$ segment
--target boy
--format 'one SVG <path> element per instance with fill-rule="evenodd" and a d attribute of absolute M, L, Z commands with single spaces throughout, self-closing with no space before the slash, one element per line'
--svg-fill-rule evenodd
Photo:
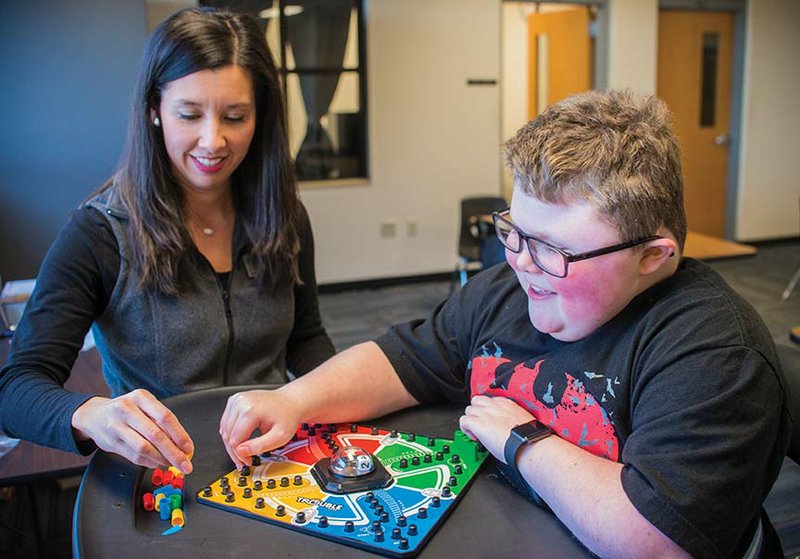
<path fill-rule="evenodd" d="M 446 399 L 469 402 L 459 425 L 493 454 L 511 481 L 551 509 L 585 546 L 598 555 L 736 557 L 781 555 L 780 544 L 761 506 L 779 472 L 790 427 L 782 380 L 771 337 L 757 314 L 706 265 L 681 257 L 686 231 L 679 153 L 666 108 L 659 100 L 614 91 L 584 93 L 550 107 L 506 144 L 506 161 L 517 179 L 510 209 L 493 217 L 509 263 L 480 274 L 432 312 L 430 318 L 395 327 L 374 342 L 353 347 L 282 389 L 237 394 L 229 400 L 219 428 L 229 454 L 239 467 L 252 455 L 286 443 L 300 421 L 325 422 L 363 420 L 409 406 Z M 256 427 L 264 434 L 246 441 Z"/>

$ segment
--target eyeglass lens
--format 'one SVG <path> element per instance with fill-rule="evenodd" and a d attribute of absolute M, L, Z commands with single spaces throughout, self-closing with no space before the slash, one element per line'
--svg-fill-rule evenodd
<path fill-rule="evenodd" d="M 544 271 L 552 275 L 563 277 L 566 271 L 566 263 L 563 255 L 556 250 L 531 238 L 526 238 L 526 243 L 531 257 L 535 264 Z M 521 239 L 519 233 L 505 221 L 498 219 L 495 224 L 498 237 L 504 246 L 513 252 L 518 254 L 521 249 Z"/>

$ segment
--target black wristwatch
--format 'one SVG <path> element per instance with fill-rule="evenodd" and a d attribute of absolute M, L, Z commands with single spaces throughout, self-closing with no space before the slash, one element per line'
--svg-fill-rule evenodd
<path fill-rule="evenodd" d="M 544 506 L 544 504 L 536 493 L 527 483 L 519 471 L 516 464 L 516 460 L 519 450 L 522 446 L 536 442 L 553 434 L 553 430 L 549 427 L 537 421 L 533 420 L 530 422 L 518 425 L 512 428 L 504 447 L 504 458 L 509 472 L 517 478 L 513 481 L 529 491 L 533 499 L 536 503 Z"/>

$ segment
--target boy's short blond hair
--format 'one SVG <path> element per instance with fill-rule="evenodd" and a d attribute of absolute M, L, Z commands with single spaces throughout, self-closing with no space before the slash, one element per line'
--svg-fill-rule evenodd
<path fill-rule="evenodd" d="M 654 96 L 640 96 L 626 90 L 614 90 L 607 92 L 592 91 L 575 95 L 551 106 L 523 127 L 505 145 L 505 161 L 515 177 L 516 185 L 524 192 L 546 202 L 567 204 L 575 200 L 588 200 L 620 232 L 622 242 L 654 234 L 663 226 L 673 234 L 682 251 L 686 234 L 686 218 L 683 203 L 683 184 L 678 143 L 671 125 L 671 115 L 665 104 Z"/>

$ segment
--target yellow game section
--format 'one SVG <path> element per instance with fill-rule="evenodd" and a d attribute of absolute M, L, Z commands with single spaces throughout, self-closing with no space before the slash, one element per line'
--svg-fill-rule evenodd
<path fill-rule="evenodd" d="M 226 502 L 226 497 L 223 493 L 219 481 L 212 483 L 212 496 L 201 496 L 202 499 L 223 505 L 227 508 L 233 508 L 245 511 L 260 516 L 267 516 L 286 523 L 291 523 L 296 512 L 306 511 L 308 520 L 314 516 L 310 509 L 315 509 L 306 502 L 298 502 L 298 497 L 311 501 L 324 501 L 327 495 L 319 489 L 317 485 L 309 479 L 304 476 L 302 485 L 298 486 L 280 487 L 258 491 L 252 491 L 252 496 L 246 499 L 242 496 L 245 488 L 231 483 L 230 490 L 235 494 L 235 502 Z M 286 510 L 286 515 L 282 517 L 275 516 L 275 509 L 282 504 Z M 257 497 L 264 497 L 266 507 L 259 509 L 255 507 Z M 235 469 L 227 476 L 230 478 L 239 474 Z M 252 484 L 248 484 L 248 487 L 252 488 Z"/>
<path fill-rule="evenodd" d="M 253 469 L 252 476 L 253 481 L 258 480 L 265 481 L 270 478 L 290 477 L 296 475 L 303 475 L 308 474 L 310 470 L 309 465 L 290 461 L 268 461 L 261 464 Z M 236 471 L 230 475 L 239 475 Z"/>
<path fill-rule="evenodd" d="M 314 500 L 323 501 L 328 496 L 319 489 L 317 485 L 299 487 L 294 490 L 272 490 L 260 492 L 258 495 L 264 497 L 267 504 L 275 508 L 279 505 L 284 505 L 287 511 L 295 512 L 307 509 L 310 505 L 307 503 L 299 502 L 298 497 L 314 501 Z M 263 515 L 263 508 L 261 513 Z"/>

